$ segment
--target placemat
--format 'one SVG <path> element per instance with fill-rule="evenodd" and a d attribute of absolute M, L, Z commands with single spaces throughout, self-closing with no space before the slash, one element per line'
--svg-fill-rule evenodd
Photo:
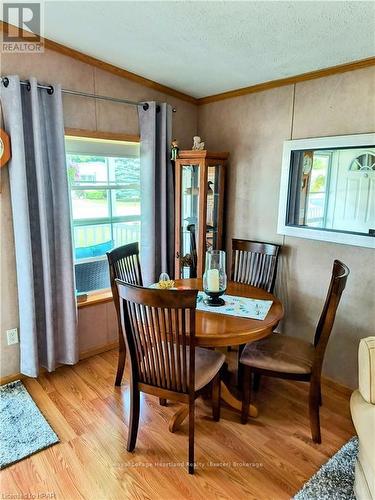
<path fill-rule="evenodd" d="M 272 305 L 273 301 L 271 300 L 265 300 L 255 299 L 237 296 L 225 295 L 220 296 L 225 301 L 225 305 L 217 307 L 208 306 L 203 302 L 206 295 L 204 292 L 199 292 L 197 299 L 197 310 L 241 317 L 252 319 L 263 320 L 265 319 Z"/>

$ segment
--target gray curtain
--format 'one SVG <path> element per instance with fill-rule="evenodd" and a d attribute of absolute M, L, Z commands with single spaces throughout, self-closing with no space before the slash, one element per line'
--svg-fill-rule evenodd
<path fill-rule="evenodd" d="M 148 110 L 139 107 L 140 136 L 141 142 L 140 150 L 141 164 L 141 205 L 142 209 L 141 224 L 141 258 L 143 281 L 147 285 L 158 280 L 160 272 L 167 272 L 172 278 L 174 274 L 174 174 L 170 157 L 170 146 L 172 138 L 172 107 L 165 103 L 148 102 Z"/>
<path fill-rule="evenodd" d="M 58 363 L 73 364 L 78 361 L 77 321 L 71 236 L 69 197 L 65 160 L 63 115 L 60 86 L 54 86 L 54 92 L 50 94 L 44 89 L 38 89 L 36 80 L 31 77 L 29 88 L 20 85 L 18 76 L 9 76 L 9 86 L 1 85 L 1 98 L 5 128 L 11 137 L 12 157 L 8 167 L 9 173 L 14 232 L 19 306 L 21 373 L 36 378 L 40 365 L 52 372 Z"/>

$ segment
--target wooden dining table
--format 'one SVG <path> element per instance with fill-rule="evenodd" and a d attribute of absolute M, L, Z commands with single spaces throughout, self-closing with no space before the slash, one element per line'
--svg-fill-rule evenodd
<path fill-rule="evenodd" d="M 252 319 L 219 313 L 212 306 L 212 311 L 206 311 L 196 310 L 195 340 L 198 347 L 218 348 L 241 345 L 261 339 L 269 336 L 282 318 L 284 313 L 282 304 L 278 298 L 262 289 L 248 285 L 235 282 L 229 282 L 225 294 L 236 296 L 272 301 L 272 305 L 264 320 Z M 229 386 L 228 382 L 221 381 L 221 397 L 224 402 L 236 410 L 241 410 L 241 402 L 235 394 L 234 388 Z M 188 413 L 188 408 L 184 405 L 172 417 L 169 424 L 169 430 L 174 433 L 186 418 Z M 175 282 L 177 288 L 189 288 L 202 290 L 202 279 L 182 279 Z M 249 408 L 249 415 L 255 418 L 258 414 L 257 409 L 252 403 Z"/>

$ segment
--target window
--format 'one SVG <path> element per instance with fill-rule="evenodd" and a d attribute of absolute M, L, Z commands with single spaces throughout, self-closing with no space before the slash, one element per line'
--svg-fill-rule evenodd
<path fill-rule="evenodd" d="M 375 134 L 361 134 L 363 135 L 332 137 L 287 141 L 284 145 L 283 163 L 280 196 L 278 232 L 282 234 L 375 248 Z"/>
<path fill-rule="evenodd" d="M 306 225 L 313 227 L 323 227 L 326 222 L 326 216 L 328 196 L 329 175 L 331 163 L 332 153 L 327 153 L 320 151 L 315 151 L 312 156 L 312 166 L 310 176 L 306 178 L 306 182 L 308 183 L 306 205 Z"/>
<path fill-rule="evenodd" d="M 139 143 L 112 141 L 66 136 L 66 160 L 70 191 L 74 249 L 76 282 L 77 292 L 87 292 L 110 287 L 108 267 L 105 253 L 113 248 L 136 241 L 140 241 L 140 218 L 141 214 L 140 195 L 140 172 Z"/>
<path fill-rule="evenodd" d="M 365 154 L 361 154 L 356 158 L 352 161 L 350 168 L 351 171 L 364 171 L 368 170 L 371 171 L 375 171 L 375 154 L 367 152 Z"/>

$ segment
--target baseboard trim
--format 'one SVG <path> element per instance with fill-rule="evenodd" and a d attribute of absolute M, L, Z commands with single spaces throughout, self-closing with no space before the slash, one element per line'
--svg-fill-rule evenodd
<path fill-rule="evenodd" d="M 0 377 L 0 385 L 5 385 L 5 384 L 13 382 L 17 380 L 21 380 L 26 377 L 26 376 L 20 373 L 15 373 L 17 374 L 7 375 L 9 376 Z"/>
<path fill-rule="evenodd" d="M 101 346 L 84 351 L 83 350 L 80 354 L 80 360 L 83 360 L 88 358 L 114 349 L 118 347 L 119 344 L 117 340 L 114 342 L 108 343 Z"/>
<path fill-rule="evenodd" d="M 84 351 L 81 351 L 79 355 L 79 361 L 95 356 L 114 349 L 118 347 L 118 341 L 108 343 L 98 347 L 89 349 Z M 24 379 L 29 377 L 20 373 L 16 373 L 2 377 L 0 377 L 0 385 L 4 385 L 8 383 Z M 40 370 L 40 374 L 46 373 L 46 369 L 42 367 Z M 70 366 L 68 365 L 58 365 L 57 369 L 63 366 Z"/>
<path fill-rule="evenodd" d="M 337 391 L 345 395 L 350 397 L 354 390 L 349 387 L 337 382 L 332 379 L 328 377 L 322 376 L 321 379 L 323 387 L 324 385 Z"/>

